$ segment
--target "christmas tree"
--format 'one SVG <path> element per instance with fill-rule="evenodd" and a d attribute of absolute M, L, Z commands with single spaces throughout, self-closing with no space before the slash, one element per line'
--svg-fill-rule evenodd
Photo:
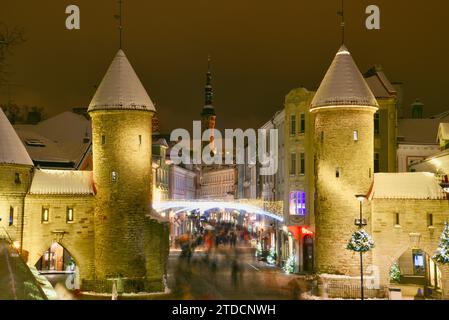
<path fill-rule="evenodd" d="M 268 264 L 275 265 L 276 263 L 276 251 L 274 247 L 271 247 L 270 251 L 268 255 L 267 260 Z"/>
<path fill-rule="evenodd" d="M 445 222 L 445 226 L 442 235 L 441 234 L 439 246 L 435 254 L 432 258 L 438 263 L 443 264 L 449 264 L 449 226 L 448 222 Z"/>
<path fill-rule="evenodd" d="M 390 269 L 390 278 L 391 282 L 394 282 L 399 283 L 400 281 L 401 276 L 401 272 L 397 263 L 396 263 L 392 265 Z"/>
<path fill-rule="evenodd" d="M 371 250 L 374 246 L 374 242 L 368 234 L 367 232 L 362 229 L 358 231 L 357 231 L 352 235 L 350 240 L 347 246 L 347 249 L 352 251 L 359 252 L 366 252 Z"/>
<path fill-rule="evenodd" d="M 283 268 L 284 271 L 288 274 L 294 273 L 296 268 L 295 256 L 293 255 L 291 255 L 286 262 Z"/>

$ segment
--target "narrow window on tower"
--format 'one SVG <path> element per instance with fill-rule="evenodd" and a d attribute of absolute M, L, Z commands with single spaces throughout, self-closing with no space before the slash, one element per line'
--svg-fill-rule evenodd
<path fill-rule="evenodd" d="M 67 209 L 66 218 L 66 222 L 69 223 L 73 223 L 74 221 L 74 209 L 69 207 Z"/>
<path fill-rule="evenodd" d="M 378 112 L 376 114 L 375 112 L 374 119 L 374 132 L 376 135 L 380 133 L 380 116 Z"/>
<path fill-rule="evenodd" d="M 44 223 L 48 223 L 49 221 L 49 208 L 47 208 L 43 207 L 42 209 L 41 222 Z"/>
<path fill-rule="evenodd" d="M 300 166 L 301 166 L 300 170 L 300 174 L 303 175 L 305 174 L 305 155 L 306 154 L 302 153 L 300 155 Z"/>
<path fill-rule="evenodd" d="M 296 175 L 296 153 L 291 153 L 290 158 L 290 175 Z"/>
<path fill-rule="evenodd" d="M 14 209 L 12 206 L 10 207 L 9 218 L 8 225 L 11 226 L 14 224 Z"/>
<path fill-rule="evenodd" d="M 324 141 L 324 131 L 321 131 L 321 143 L 325 142 Z"/>
<path fill-rule="evenodd" d="M 139 145 L 142 145 L 142 135 L 139 135 Z"/>
<path fill-rule="evenodd" d="M 341 173 L 340 174 L 340 169 L 338 166 L 336 169 L 336 178 L 339 178 Z"/>
<path fill-rule="evenodd" d="M 395 226 L 400 226 L 400 214 L 396 212 L 394 215 L 395 222 Z"/>
<path fill-rule="evenodd" d="M 21 177 L 19 173 L 15 173 L 15 184 L 21 184 Z"/>
<path fill-rule="evenodd" d="M 354 130 L 353 133 L 353 137 L 354 141 L 358 141 L 359 139 L 358 131 L 356 130 Z"/>
<path fill-rule="evenodd" d="M 427 216 L 427 223 L 428 227 L 433 227 L 433 215 L 432 213 L 428 213 Z"/>
<path fill-rule="evenodd" d="M 300 118 L 300 133 L 303 134 L 305 133 L 305 128 L 306 124 L 305 119 L 305 113 L 301 113 Z"/>
<path fill-rule="evenodd" d="M 114 184 L 117 180 L 118 178 L 118 173 L 116 171 L 112 171 L 111 176 L 111 180 Z"/>
<path fill-rule="evenodd" d="M 291 115 L 290 124 L 290 135 L 292 136 L 296 135 L 296 115 Z"/>
<path fill-rule="evenodd" d="M 105 145 L 106 141 L 105 135 L 102 135 L 102 143 L 101 141 L 102 145 Z"/>

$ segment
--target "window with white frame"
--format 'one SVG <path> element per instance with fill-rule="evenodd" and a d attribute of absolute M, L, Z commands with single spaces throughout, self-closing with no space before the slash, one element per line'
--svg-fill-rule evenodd
<path fill-rule="evenodd" d="M 306 195 L 304 191 L 292 191 L 294 192 L 290 192 L 289 207 L 289 211 L 290 215 L 296 215 L 305 216 L 306 214 Z"/>

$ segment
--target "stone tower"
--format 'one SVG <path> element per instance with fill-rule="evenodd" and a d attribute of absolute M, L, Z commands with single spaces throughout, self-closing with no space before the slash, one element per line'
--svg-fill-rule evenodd
<path fill-rule="evenodd" d="M 358 228 L 353 224 L 359 215 L 359 203 L 355 196 L 357 194 L 368 194 L 373 179 L 374 122 L 374 114 L 378 108 L 377 102 L 347 49 L 343 45 L 337 53 L 320 86 L 311 104 L 310 112 L 315 114 L 314 136 L 315 154 L 316 206 L 316 272 L 321 273 L 356 275 L 360 274 L 360 263 L 358 257 L 345 248 L 352 234 Z M 366 230 L 370 232 L 370 215 L 367 204 L 364 204 L 364 218 L 369 221 Z M 364 255 L 366 265 L 371 264 L 371 256 L 369 252 Z"/>
<path fill-rule="evenodd" d="M 131 283 L 137 283 L 147 276 L 147 261 L 145 251 L 146 241 L 145 236 L 148 232 L 147 218 L 151 209 L 151 172 L 152 118 L 155 111 L 155 107 L 121 48 L 113 60 L 96 93 L 89 106 L 88 112 L 92 120 L 93 162 L 94 179 L 96 195 L 95 200 L 95 281 L 118 277 L 127 279 Z"/>
<path fill-rule="evenodd" d="M 208 129 L 215 129 L 216 123 L 216 115 L 215 110 L 213 104 L 213 96 L 212 79 L 212 75 L 210 65 L 211 67 L 211 60 L 209 56 L 208 61 L 208 70 L 206 75 L 205 98 L 205 104 L 201 113 L 201 120 L 202 128 L 201 133 Z M 209 141 L 211 144 L 214 140 L 214 137 L 212 133 Z M 203 146 L 210 144 L 207 142 L 203 142 Z"/>
<path fill-rule="evenodd" d="M 5 229 L 9 236 L 19 242 L 21 249 L 23 240 L 23 233 L 24 199 L 30 185 L 33 163 L 22 142 L 0 107 L 0 235 Z"/>

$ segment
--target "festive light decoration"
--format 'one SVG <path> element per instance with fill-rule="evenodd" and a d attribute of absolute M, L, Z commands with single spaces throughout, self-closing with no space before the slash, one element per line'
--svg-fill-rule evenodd
<path fill-rule="evenodd" d="M 262 257 L 263 253 L 263 251 L 261 243 L 258 243 L 256 249 L 255 254 L 256 258 L 258 258 Z"/>
<path fill-rule="evenodd" d="M 283 268 L 284 271 L 288 274 L 294 273 L 296 268 L 296 264 L 295 257 L 294 255 L 290 255 Z"/>
<path fill-rule="evenodd" d="M 349 242 L 348 241 L 347 249 L 352 251 L 359 252 L 365 252 L 370 251 L 373 247 L 374 249 L 374 242 L 367 232 L 362 229 L 357 231 L 351 236 L 351 238 Z"/>
<path fill-rule="evenodd" d="M 443 231 L 440 237 L 440 242 L 437 250 L 435 254 L 432 258 L 438 263 L 443 264 L 449 264 L 449 223 L 445 221 L 445 226 Z"/>
<path fill-rule="evenodd" d="M 391 266 L 389 274 L 390 276 L 390 281 L 392 282 L 399 283 L 400 281 L 401 276 L 401 272 L 399 267 L 397 263 L 395 263 Z"/>

